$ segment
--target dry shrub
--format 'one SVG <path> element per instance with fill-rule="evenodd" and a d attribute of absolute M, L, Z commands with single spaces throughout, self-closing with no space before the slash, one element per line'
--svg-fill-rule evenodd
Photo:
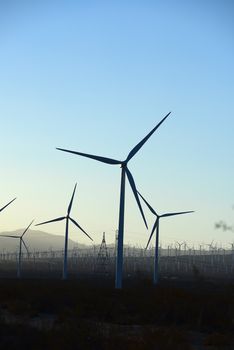
<path fill-rule="evenodd" d="M 208 335 L 204 340 L 204 345 L 207 346 L 214 346 L 216 350 L 217 349 L 224 350 L 226 349 L 230 349 L 230 347 L 232 344 L 232 337 L 228 334 L 216 333 L 218 332 Z"/>
<path fill-rule="evenodd" d="M 187 336 L 185 332 L 181 330 L 174 328 L 156 328 L 154 329 L 146 329 L 142 332 L 133 335 L 131 334 L 127 334 L 123 335 L 113 334 L 109 337 L 103 342 L 104 350 L 117 350 L 121 349 L 132 350 L 191 350 Z"/>

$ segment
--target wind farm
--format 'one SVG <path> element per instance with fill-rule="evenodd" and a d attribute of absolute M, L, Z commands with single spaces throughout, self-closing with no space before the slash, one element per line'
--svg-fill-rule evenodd
<path fill-rule="evenodd" d="M 1 47 L 0 112 L 1 118 L 0 165 L 0 349 L 11 350 L 234 350 L 234 225 L 233 158 L 234 140 L 233 95 L 234 89 L 233 50 L 233 3 L 229 1 L 149 1 L 145 2 L 103 1 L 14 1 L 0 1 Z"/>
<path fill-rule="evenodd" d="M 146 227 L 148 228 L 145 218 L 138 196 L 135 183 L 132 175 L 130 171 L 127 166 L 129 161 L 131 160 L 147 141 L 160 126 L 167 118 L 170 114 L 170 111 L 140 142 L 130 151 L 127 157 L 124 161 L 121 161 L 109 158 L 72 151 L 60 148 L 57 148 L 58 150 L 78 155 L 96 160 L 105 163 L 112 165 L 121 165 L 121 174 L 120 197 L 119 214 L 118 237 L 118 242 L 116 264 L 116 273 L 115 286 L 118 290 L 122 288 L 122 281 L 123 259 L 123 251 L 124 229 L 124 221 L 125 199 L 125 177 L 127 176 L 130 185 L 138 206 Z"/>
<path fill-rule="evenodd" d="M 2 313 L 6 324 L 9 318 L 18 326 L 22 324 L 26 332 L 34 328 L 40 339 L 35 334 L 32 338 L 33 342 L 37 341 L 40 348 L 48 348 L 50 343 L 61 349 L 67 348 L 65 328 L 69 327 L 68 336 L 73 338 L 76 333 L 86 349 L 93 349 L 91 340 L 105 349 L 105 344 L 111 344 L 111 350 L 119 347 L 118 342 L 122 342 L 127 350 L 137 345 L 144 349 L 151 349 L 154 344 L 160 342 L 162 349 L 173 349 L 166 344 L 168 339 L 175 345 L 186 349 L 195 345 L 192 332 L 196 331 L 203 344 L 220 341 L 232 346 L 234 339 L 228 332 L 217 340 L 214 335 L 210 340 L 208 333 L 202 339 L 200 330 L 204 331 L 200 324 L 207 328 L 206 318 L 210 316 L 212 310 L 208 310 L 197 329 L 192 326 L 194 319 L 176 311 L 173 317 L 168 319 L 163 326 L 155 321 L 159 316 L 159 312 L 155 306 L 167 301 L 167 312 L 181 301 L 175 297 L 179 291 L 185 294 L 184 308 L 199 318 L 189 298 L 196 298 L 197 287 L 203 299 L 199 299 L 195 308 L 204 308 L 206 293 L 212 288 L 216 290 L 220 284 L 226 286 L 232 283 L 234 274 L 234 252 L 232 243 L 230 249 L 218 248 L 212 242 L 206 250 L 204 243 L 197 248 L 189 248 L 186 241 L 181 243 L 176 241 L 174 246 L 163 247 L 159 237 L 159 229 L 160 219 L 194 213 L 192 210 L 160 213 L 154 209 L 138 190 L 133 177 L 128 167 L 128 163 L 138 152 L 170 114 L 168 113 L 129 153 L 125 161 L 59 148 L 57 150 L 88 158 L 111 165 L 121 165 L 120 197 L 118 226 L 114 244 L 108 246 L 104 232 L 100 247 L 71 215 L 77 186 L 75 185 L 67 209 L 66 215 L 37 223 L 34 227 L 65 221 L 64 249 L 54 251 L 52 246 L 41 252 L 38 245 L 32 247 L 32 240 L 29 249 L 24 240 L 25 234 L 29 237 L 33 235 L 32 226 L 34 219 L 20 235 L 10 234 L 0 234 L 1 242 L 5 239 L 19 241 L 18 252 L 0 252 L 0 287 L 7 295 L 13 284 L 15 292 L 13 298 L 18 308 L 25 309 L 25 299 L 20 300 L 17 294 L 22 295 L 22 286 L 27 287 L 27 294 L 30 299 L 26 320 L 21 316 L 15 319 L 17 312 L 8 297 L 3 298 L 7 310 Z M 155 219 L 145 248 L 131 246 L 124 244 L 125 221 L 125 184 L 126 176 L 129 183 L 145 226 L 145 238 L 148 227 L 145 214 L 141 204 L 141 200 Z M 71 223 L 93 242 L 92 246 L 79 247 L 79 243 L 71 249 L 68 244 L 74 243 L 69 238 L 69 223 Z M 175 335 L 170 329 L 172 319 L 185 318 L 190 330 L 185 332 L 178 328 Z M 154 327 L 149 327 L 143 324 L 139 325 L 137 333 L 133 327 L 134 322 L 142 323 L 142 316 L 146 323 L 152 322 L 151 312 L 142 311 L 145 307 L 149 310 L 155 309 Z M 222 287 L 219 293 L 219 303 L 223 305 L 229 296 Z M 21 285 L 16 284 L 12 275 L 15 259 L 17 263 L 17 281 L 21 281 Z M 127 317 L 125 311 L 113 311 L 113 303 L 120 310 L 125 305 L 126 310 L 138 309 L 137 313 L 129 311 Z M 128 324 L 127 329 L 116 327 L 115 322 Z M 47 303 L 53 306 L 52 316 L 50 307 L 44 305 L 40 298 L 45 298 Z M 37 313 L 39 322 L 35 323 L 29 314 Z M 118 294 L 117 299 L 114 291 L 127 290 L 127 294 Z M 227 313 L 228 325 L 231 329 L 231 314 Z M 15 198 L 0 209 L 3 212 L 15 199 Z M 97 317 L 103 322 L 94 323 L 89 320 Z M 215 227 L 227 229 L 226 225 L 216 224 Z M 111 311 L 106 302 L 106 296 L 111 302 Z M 150 244 L 155 232 L 155 245 Z M 215 325 L 216 328 L 221 314 L 218 314 Z M 88 337 L 83 330 L 89 327 Z M 47 315 L 45 320 L 41 315 L 41 311 Z M 71 350 L 74 346 L 75 340 L 71 340 Z M 98 303 L 93 304 L 92 300 L 98 298 Z M 69 320 L 71 316 L 73 321 L 72 329 Z M 113 337 L 113 326 L 117 333 Z M 84 301 L 77 303 L 77 297 Z M 61 311 L 63 322 L 59 321 Z M 48 312 L 51 318 L 48 324 Z M 60 339 L 58 345 L 54 339 Z M 60 277 L 62 263 L 62 279 Z M 132 336 L 126 336 L 130 331 Z M 166 336 L 163 335 L 166 329 Z M 129 292 L 131 297 L 127 297 Z"/>

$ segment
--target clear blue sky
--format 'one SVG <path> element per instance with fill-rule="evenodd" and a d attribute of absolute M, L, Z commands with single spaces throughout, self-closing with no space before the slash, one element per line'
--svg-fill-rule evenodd
<path fill-rule="evenodd" d="M 234 67 L 233 24 L 234 6 L 232 1 L 67 1 L 4 1 L 0 2 L 0 70 L 1 168 L 0 197 L 2 205 L 15 196 L 17 200 L 6 211 L 1 213 L 0 231 L 25 227 L 33 217 L 37 222 L 64 215 L 74 184 L 78 182 L 77 193 L 72 214 L 99 244 L 102 231 L 106 231 L 108 242 L 113 242 L 118 220 L 120 173 L 118 166 L 110 166 L 56 151 L 54 147 L 62 147 L 119 159 L 124 159 L 132 147 L 142 138 L 171 110 L 171 115 L 129 164 L 138 188 L 158 212 L 185 210 L 196 210 L 196 214 L 165 220 L 161 225 L 161 239 L 163 243 L 186 240 L 190 243 L 217 241 L 225 243 L 233 240 L 233 232 L 214 231 L 214 222 L 221 219 L 234 223 L 234 211 L 230 208 L 234 202 L 233 178 L 234 128 Z M 125 243 L 145 245 L 148 237 L 129 186 L 127 188 Z M 63 222 L 42 227 L 48 232 L 63 234 Z M 89 243 L 75 228 L 71 228 L 71 238 L 83 243 Z M 153 218 L 147 213 L 150 226 Z"/>

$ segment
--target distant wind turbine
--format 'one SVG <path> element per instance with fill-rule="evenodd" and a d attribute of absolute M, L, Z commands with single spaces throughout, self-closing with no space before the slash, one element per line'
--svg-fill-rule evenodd
<path fill-rule="evenodd" d="M 16 198 L 15 198 L 12 200 L 0 209 L 0 213 L 2 211 L 13 202 Z"/>
<path fill-rule="evenodd" d="M 65 235 L 65 241 L 64 254 L 63 273 L 63 278 L 64 280 L 67 279 L 67 260 L 68 240 L 68 234 L 69 224 L 69 220 L 76 226 L 87 236 L 92 240 L 93 240 L 84 230 L 74 219 L 70 217 L 70 213 L 72 208 L 73 201 L 76 189 L 77 184 L 76 183 L 73 192 L 67 211 L 67 215 L 63 217 L 58 217 L 58 218 L 43 222 L 36 225 L 34 226 L 37 226 L 49 223 L 54 222 L 65 220 L 66 220 Z"/>
<path fill-rule="evenodd" d="M 127 157 L 124 161 L 108 158 L 100 156 L 83 153 L 60 148 L 57 148 L 58 150 L 67 152 L 93 159 L 98 161 L 112 165 L 118 165 L 122 168 L 121 175 L 120 197 L 119 216 L 118 239 L 116 266 L 115 287 L 119 289 L 122 288 L 122 281 L 123 259 L 123 249 L 124 227 L 124 219 L 125 197 L 125 180 L 126 174 L 141 214 L 144 222 L 147 228 L 147 224 L 141 205 L 137 192 L 136 186 L 132 175 L 127 166 L 128 163 L 141 148 L 150 137 L 166 119 L 170 115 L 171 111 L 144 137 L 129 153 Z"/>
<path fill-rule="evenodd" d="M 18 256 L 17 274 L 17 277 L 20 278 L 21 278 L 21 272 L 22 250 L 22 244 L 23 244 L 28 254 L 29 254 L 28 248 L 27 247 L 23 239 L 23 237 L 28 230 L 32 224 L 34 220 L 33 220 L 23 232 L 21 236 L 11 235 L 1 235 L 0 237 L 5 237 L 18 239 L 20 240 Z"/>
<path fill-rule="evenodd" d="M 155 252 L 154 263 L 154 268 L 153 283 L 156 285 L 158 282 L 158 255 L 159 235 L 159 224 L 160 218 L 173 216 L 178 215 L 180 215 L 194 212 L 195 211 L 190 211 L 171 213 L 167 213 L 160 215 L 159 216 L 156 212 L 150 205 L 142 195 L 138 192 L 138 193 L 142 199 L 148 207 L 151 212 L 156 216 L 156 220 L 153 226 L 148 242 L 146 248 L 147 249 L 152 237 L 154 233 L 155 230 L 156 232 Z"/>

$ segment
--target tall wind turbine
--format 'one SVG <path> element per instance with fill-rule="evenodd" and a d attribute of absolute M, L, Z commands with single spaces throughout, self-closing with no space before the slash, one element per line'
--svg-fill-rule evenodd
<path fill-rule="evenodd" d="M 121 169 L 122 169 L 121 174 L 120 198 L 119 215 L 118 238 L 117 257 L 116 262 L 116 266 L 115 287 L 119 289 L 122 288 L 122 281 L 123 259 L 123 249 L 124 227 L 124 219 L 125 197 L 125 180 L 126 174 L 141 214 L 144 222 L 147 228 L 147 224 L 141 205 L 137 192 L 136 186 L 132 175 L 127 166 L 129 162 L 141 148 L 150 137 L 166 119 L 170 115 L 171 111 L 144 137 L 129 153 L 127 157 L 124 161 L 117 160 L 100 156 L 83 153 L 60 148 L 57 148 L 58 150 L 67 152 L 93 159 L 98 161 L 112 165 L 120 165 Z"/>
<path fill-rule="evenodd" d="M 12 200 L 0 209 L 0 213 L 2 211 L 13 202 L 16 198 L 15 198 Z"/>
<path fill-rule="evenodd" d="M 71 218 L 70 214 L 72 207 L 74 197 L 76 189 L 77 184 L 76 183 L 73 192 L 67 211 L 67 215 L 63 217 L 59 217 L 45 222 L 40 223 L 34 226 L 37 226 L 49 223 L 54 222 L 65 220 L 66 220 L 65 233 L 65 239 L 64 254 L 63 273 L 63 278 L 64 280 L 67 279 L 67 260 L 68 240 L 68 234 L 69 224 L 69 220 L 76 226 L 87 236 L 92 240 L 93 240 L 84 230 L 73 218 Z"/>
<path fill-rule="evenodd" d="M 156 285 L 158 282 L 158 273 L 159 275 L 158 266 L 158 254 L 159 248 L 158 250 L 159 242 L 159 224 L 160 218 L 173 216 L 178 215 L 180 215 L 195 212 L 193 211 L 188 211 L 172 213 L 167 213 L 160 215 L 159 216 L 156 212 L 150 205 L 142 195 L 138 192 L 138 193 L 148 207 L 151 212 L 156 216 L 156 220 L 153 226 L 148 242 L 146 248 L 147 249 L 152 237 L 154 233 L 155 230 L 156 232 L 155 252 L 154 263 L 154 268 L 153 283 Z"/>
<path fill-rule="evenodd" d="M 21 272 L 22 250 L 22 246 L 23 244 L 25 248 L 28 254 L 29 254 L 28 248 L 27 247 L 23 239 L 23 237 L 28 230 L 32 224 L 34 220 L 33 220 L 23 232 L 21 236 L 9 235 L 1 235 L 1 237 L 6 237 L 18 239 L 20 240 L 18 256 L 17 274 L 17 277 L 20 278 L 21 278 Z"/>

